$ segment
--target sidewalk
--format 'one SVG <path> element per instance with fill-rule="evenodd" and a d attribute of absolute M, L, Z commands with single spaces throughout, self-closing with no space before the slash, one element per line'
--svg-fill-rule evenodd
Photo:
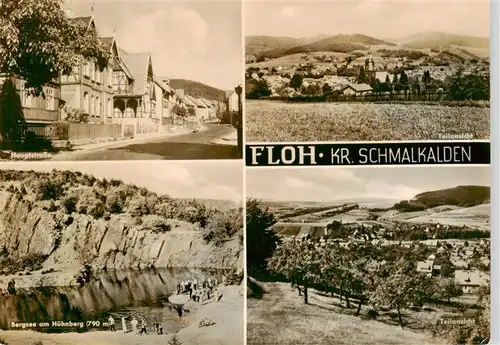
<path fill-rule="evenodd" d="M 91 143 L 80 145 L 75 146 L 73 151 L 63 151 L 59 153 L 54 156 L 59 158 L 65 155 L 71 155 L 77 153 L 82 153 L 90 151 L 102 150 L 110 148 L 114 148 L 119 147 L 146 142 L 156 139 L 167 138 L 178 136 L 189 133 L 193 130 L 183 127 L 178 127 L 170 131 L 165 131 L 150 133 L 139 134 L 132 138 L 113 140 L 106 141 L 102 142 Z M 198 132 L 207 130 L 207 127 L 202 127 Z"/>
<path fill-rule="evenodd" d="M 211 144 L 226 145 L 238 146 L 237 139 L 237 131 L 238 130 L 234 129 L 230 133 L 218 139 L 211 141 Z"/>

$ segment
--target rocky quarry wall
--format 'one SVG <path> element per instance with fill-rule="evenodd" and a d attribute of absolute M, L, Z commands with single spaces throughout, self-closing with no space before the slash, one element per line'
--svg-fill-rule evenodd
<path fill-rule="evenodd" d="M 158 267 L 175 267 L 228 269 L 232 268 L 243 269 L 243 249 L 238 236 L 220 245 L 204 242 L 200 230 L 196 225 L 171 219 L 171 232 L 157 233 L 137 223 L 136 219 L 127 214 L 115 214 L 109 219 L 95 219 L 91 216 L 79 214 L 66 215 L 62 211 L 50 212 L 32 202 L 9 196 L 0 211 L 0 249 L 4 248 L 12 259 L 22 259 L 31 255 L 47 255 L 43 268 L 58 267 L 74 267 L 89 263 L 95 270 Z"/>

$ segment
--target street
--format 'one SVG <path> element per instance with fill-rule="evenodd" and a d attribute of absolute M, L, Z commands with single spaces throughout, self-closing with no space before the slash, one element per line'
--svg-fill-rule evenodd
<path fill-rule="evenodd" d="M 210 159 L 238 159 L 238 149 L 236 145 L 214 144 L 211 143 L 235 131 L 230 125 L 210 124 L 203 124 L 208 129 L 195 133 L 190 133 L 168 137 L 151 139 L 144 142 L 133 144 L 124 143 L 122 147 L 117 143 L 111 147 L 87 151 L 66 153 L 54 156 L 51 160 L 90 160 L 94 161 L 107 160 L 154 160 L 167 159 L 177 160 Z"/>

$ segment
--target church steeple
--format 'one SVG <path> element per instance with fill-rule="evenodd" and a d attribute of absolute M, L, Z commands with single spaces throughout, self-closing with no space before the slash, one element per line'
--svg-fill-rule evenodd
<path fill-rule="evenodd" d="M 371 49 L 369 47 L 368 51 L 367 58 L 365 61 L 365 71 L 367 71 L 371 72 L 375 70 L 374 65 L 374 61 L 371 53 Z"/>

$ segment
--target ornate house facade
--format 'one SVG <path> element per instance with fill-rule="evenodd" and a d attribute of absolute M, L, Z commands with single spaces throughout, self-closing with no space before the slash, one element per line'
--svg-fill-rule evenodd
<path fill-rule="evenodd" d="M 112 70 L 110 67 L 106 68 L 102 68 L 94 61 L 82 58 L 79 64 L 74 67 L 71 74 L 61 76 L 61 98 L 65 101 L 65 105 L 62 111 L 62 119 L 68 116 L 70 112 L 78 112 L 87 116 L 89 123 L 103 123 L 112 113 L 113 97 Z M 79 17 L 73 19 L 84 22 L 88 27 L 89 30 L 96 30 L 93 17 Z M 112 59 L 116 59 L 116 45 L 112 39 L 109 48 L 112 54 Z M 102 39 L 105 45 L 111 39 Z"/>

